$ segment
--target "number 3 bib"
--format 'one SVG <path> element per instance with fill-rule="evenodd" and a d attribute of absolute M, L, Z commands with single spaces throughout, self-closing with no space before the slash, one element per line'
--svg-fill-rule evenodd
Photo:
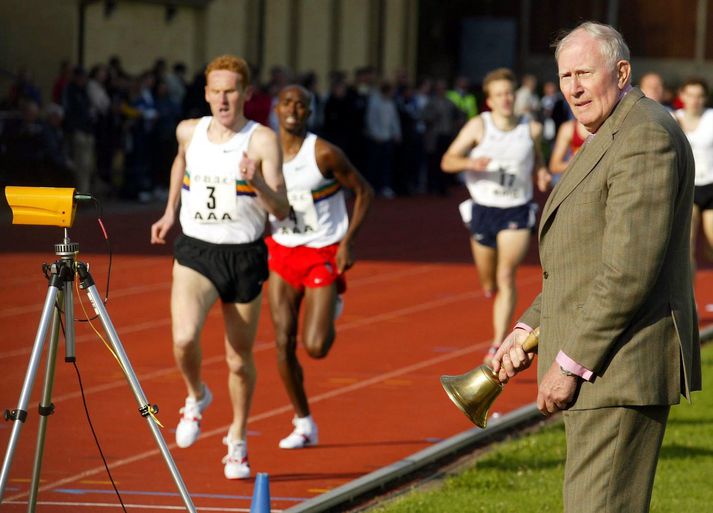
<path fill-rule="evenodd" d="M 237 220 L 237 206 L 236 185 L 235 176 L 228 177 L 207 174 L 193 177 L 191 181 L 190 192 L 191 218 L 198 223 L 214 223 L 231 222 Z"/>

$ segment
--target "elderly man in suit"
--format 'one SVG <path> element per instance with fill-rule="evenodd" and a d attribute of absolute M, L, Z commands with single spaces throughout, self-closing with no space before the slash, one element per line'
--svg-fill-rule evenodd
<path fill-rule="evenodd" d="M 610 26 L 587 21 L 563 37 L 555 47 L 561 89 L 578 121 L 593 134 L 573 160 L 544 207 L 539 230 L 539 248 L 543 272 L 542 290 L 494 357 L 494 370 L 504 382 L 529 365 L 534 356 L 523 352 L 521 345 L 531 327 L 540 326 L 537 406 L 545 416 L 563 409 L 567 443 L 564 485 L 564 512 L 635 513 L 648 511 L 658 457 L 670 407 L 701 387 L 699 335 L 692 289 L 688 239 L 693 195 L 694 162 L 684 135 L 668 112 L 630 85 L 631 73 L 628 48 L 621 35 Z"/>

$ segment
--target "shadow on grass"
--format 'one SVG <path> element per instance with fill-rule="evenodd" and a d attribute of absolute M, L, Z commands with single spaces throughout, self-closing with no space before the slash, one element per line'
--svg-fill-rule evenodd
<path fill-rule="evenodd" d="M 536 459 L 538 460 L 509 457 L 500 458 L 496 461 L 494 460 L 480 461 L 475 464 L 475 469 L 481 471 L 490 470 L 498 472 L 519 472 L 526 468 L 529 471 L 536 471 L 552 469 L 562 466 L 564 460 L 560 455 L 556 455 L 551 458 Z"/>
<path fill-rule="evenodd" d="M 677 444 L 668 444 L 663 446 L 661 450 L 660 459 L 674 460 L 704 458 L 710 458 L 713 454 L 713 450 L 706 448 L 685 446 Z"/>
<path fill-rule="evenodd" d="M 522 438 L 506 442 L 496 451 L 477 461 L 475 468 L 478 471 L 492 470 L 498 472 L 519 472 L 525 469 L 529 472 L 544 471 L 562 466 L 565 455 L 564 425 L 560 422 L 552 424 L 541 431 L 539 436 L 526 436 Z"/>

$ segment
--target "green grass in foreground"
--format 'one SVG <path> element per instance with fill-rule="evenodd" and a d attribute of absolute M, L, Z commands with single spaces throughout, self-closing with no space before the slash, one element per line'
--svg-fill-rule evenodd
<path fill-rule="evenodd" d="M 375 513 L 550 513 L 562 511 L 561 487 L 565 454 L 564 428 L 561 422 L 530 436 L 498 444 L 469 468 L 456 475 L 448 477 L 439 488 L 423 491 L 415 490 L 371 511 Z M 710 480 L 713 474 L 713 346 L 709 344 L 702 349 L 704 391 L 694 394 L 694 406 L 685 402 L 672 409 L 657 471 L 651 509 L 651 513 L 675 513 L 708 511 L 713 501 L 713 487 Z"/>

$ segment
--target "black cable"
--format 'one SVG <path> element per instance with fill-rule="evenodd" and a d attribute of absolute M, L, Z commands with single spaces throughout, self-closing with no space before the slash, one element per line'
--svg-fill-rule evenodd
<path fill-rule="evenodd" d="M 102 232 L 107 247 L 108 259 L 108 266 L 106 283 L 105 294 L 103 302 L 106 306 L 109 298 L 110 279 L 112 264 L 112 259 L 113 257 L 110 239 L 102 221 L 103 209 L 101 202 L 95 196 L 89 196 L 88 198 L 94 201 L 97 212 L 97 220 Z M 74 319 L 78 322 L 88 322 L 98 318 L 98 314 L 89 319 Z"/>
<path fill-rule="evenodd" d="M 103 233 L 107 248 L 108 256 L 108 266 L 106 286 L 105 293 L 104 304 L 108 303 L 109 293 L 110 277 L 111 273 L 112 261 L 112 250 L 110 240 L 107 232 L 103 224 L 102 218 L 103 216 L 103 208 L 100 201 L 96 197 L 92 196 L 93 201 L 95 202 L 95 206 L 97 210 L 97 220 Z"/>
<path fill-rule="evenodd" d="M 80 374 L 76 361 L 72 362 L 76 372 L 78 380 L 85 412 L 88 423 L 105 468 L 123 511 L 127 513 L 126 509 L 120 494 L 117 488 L 102 450 L 97 436 L 92 423 L 87 404 Z"/>

